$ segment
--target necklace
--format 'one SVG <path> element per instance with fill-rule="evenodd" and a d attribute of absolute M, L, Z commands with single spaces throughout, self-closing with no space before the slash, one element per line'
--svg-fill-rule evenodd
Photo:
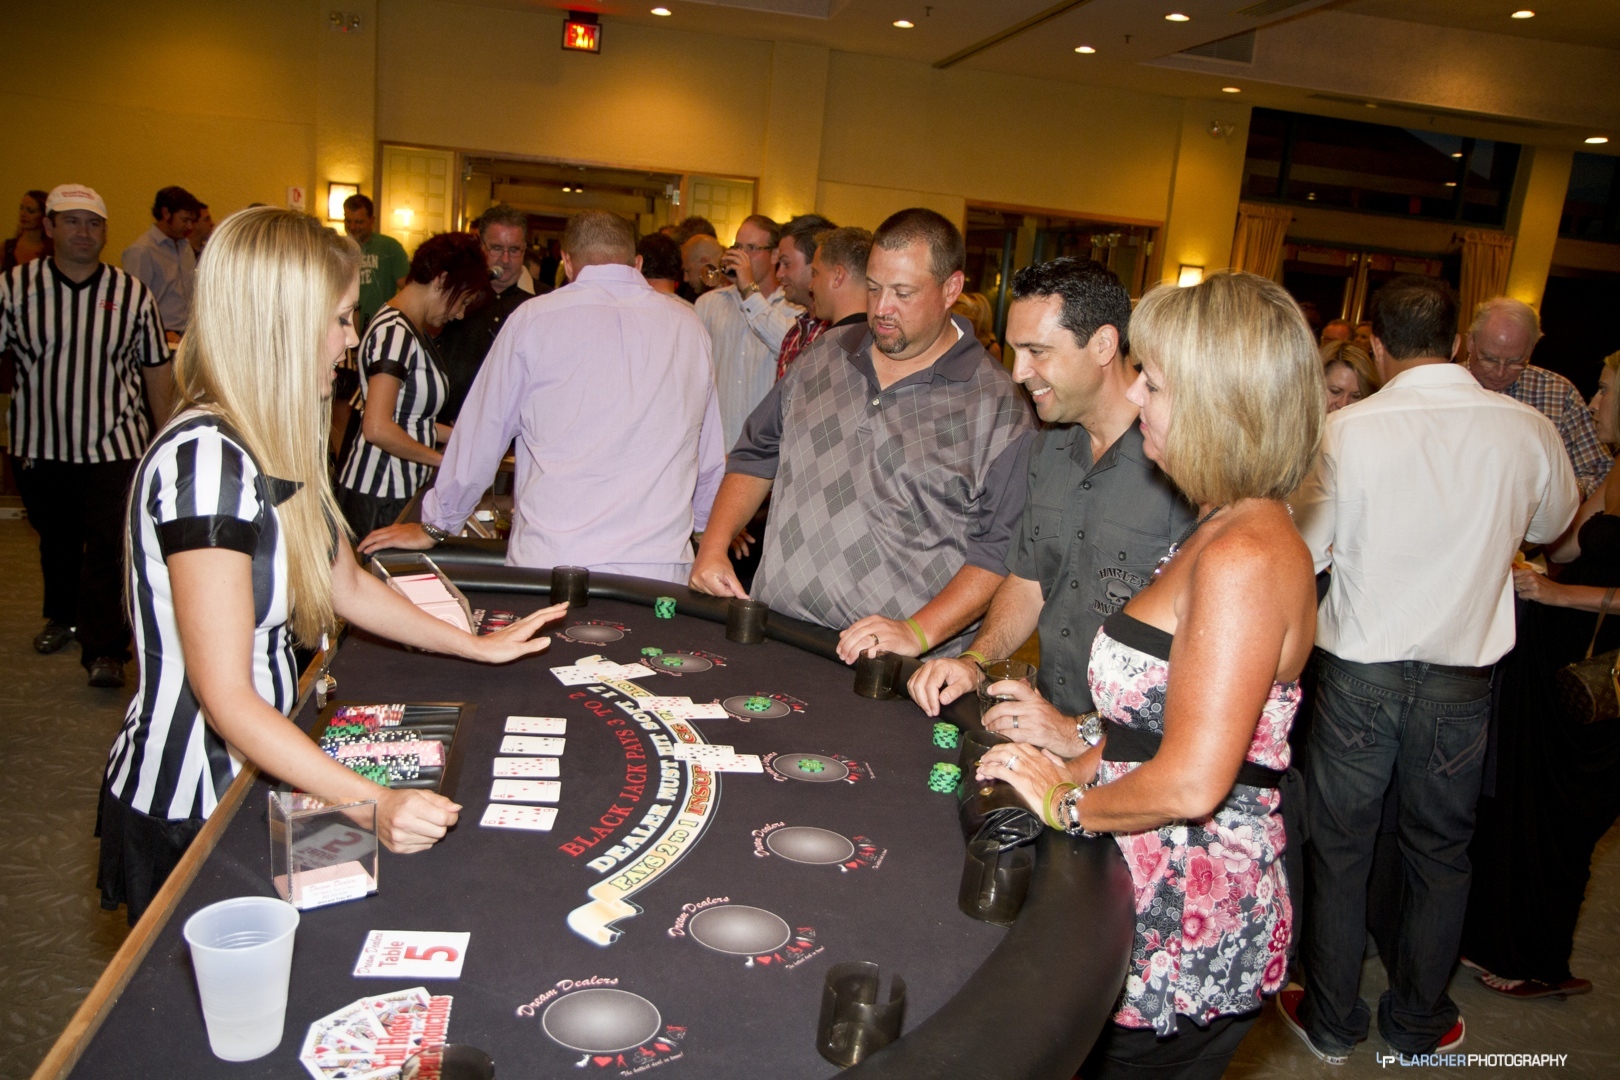
<path fill-rule="evenodd" d="M 1153 572 L 1153 577 L 1155 581 L 1178 553 L 1181 548 L 1202 525 L 1206 523 L 1218 513 L 1225 508 L 1227 504 L 1220 504 L 1213 508 L 1205 515 L 1194 522 L 1181 536 L 1178 540 L 1171 544 L 1167 552 L 1158 562 Z"/>

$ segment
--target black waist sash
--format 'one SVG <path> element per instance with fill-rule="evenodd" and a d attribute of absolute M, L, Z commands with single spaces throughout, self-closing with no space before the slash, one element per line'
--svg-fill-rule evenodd
<path fill-rule="evenodd" d="M 1105 721 L 1106 740 L 1102 755 L 1104 760 L 1128 763 L 1141 763 L 1152 759 L 1161 747 L 1162 735 L 1110 721 Z M 1240 767 L 1234 783 L 1259 788 L 1279 788 L 1284 772 L 1245 760 Z"/>

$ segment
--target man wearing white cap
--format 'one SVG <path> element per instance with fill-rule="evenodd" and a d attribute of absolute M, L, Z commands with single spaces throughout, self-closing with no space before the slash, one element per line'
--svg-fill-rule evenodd
<path fill-rule="evenodd" d="M 129 482 L 152 433 L 150 415 L 161 424 L 169 412 L 171 384 L 170 355 L 152 293 L 136 278 L 99 260 L 106 241 L 106 205 L 88 186 L 69 184 L 56 187 L 47 198 L 45 229 L 54 242 L 55 254 L 14 268 L 0 279 L 0 352 L 9 348 L 16 358 L 16 382 L 9 415 L 14 471 L 30 522 L 39 533 L 46 625 L 33 642 L 39 653 L 55 652 L 77 636 L 91 686 L 122 688 L 130 636 L 123 612 L 121 572 L 125 506 Z"/>

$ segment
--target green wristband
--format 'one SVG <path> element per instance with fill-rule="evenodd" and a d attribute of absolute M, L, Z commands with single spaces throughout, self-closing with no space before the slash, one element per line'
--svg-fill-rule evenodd
<path fill-rule="evenodd" d="M 959 658 L 972 658 L 981 668 L 990 662 L 988 658 L 975 650 L 969 649 L 959 654 Z"/>
<path fill-rule="evenodd" d="M 920 645 L 921 653 L 926 653 L 929 648 L 929 644 L 926 635 L 914 617 L 909 617 L 905 621 L 916 637 Z"/>
<path fill-rule="evenodd" d="M 1056 818 L 1052 811 L 1052 803 L 1053 795 L 1065 788 L 1075 788 L 1079 786 L 1073 782 L 1061 781 L 1048 790 L 1043 800 L 1042 817 L 1044 823 L 1055 829 L 1063 829 L 1064 827 Z"/>

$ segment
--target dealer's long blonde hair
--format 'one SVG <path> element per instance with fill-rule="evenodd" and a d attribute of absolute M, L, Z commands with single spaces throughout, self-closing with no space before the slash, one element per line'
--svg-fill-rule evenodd
<path fill-rule="evenodd" d="M 176 413 L 195 407 L 217 414 L 233 428 L 264 473 L 303 485 L 277 509 L 287 551 L 291 630 L 302 644 L 313 648 L 334 622 L 331 582 L 333 530 L 343 525 L 328 478 L 330 357 L 323 353 L 334 310 L 357 275 L 360 253 L 354 242 L 305 215 L 272 207 L 246 209 L 227 218 L 215 229 L 197 272 L 192 315 L 175 364 Z"/>

